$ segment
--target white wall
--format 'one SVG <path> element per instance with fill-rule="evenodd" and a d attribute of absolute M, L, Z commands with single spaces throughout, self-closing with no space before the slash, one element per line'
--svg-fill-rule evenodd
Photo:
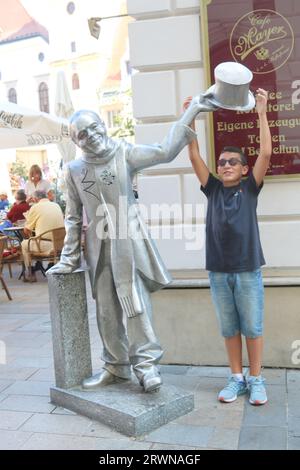
<path fill-rule="evenodd" d="M 161 141 L 172 122 L 180 116 L 183 99 L 187 96 L 197 94 L 205 89 L 202 58 L 199 10 L 200 0 L 127 0 L 128 12 L 137 20 L 129 25 L 129 35 L 131 64 L 138 72 L 133 78 L 133 106 L 135 117 L 140 121 L 135 130 L 137 143 L 152 143 Z M 300 181 L 289 180 L 285 182 L 267 181 L 259 199 L 258 211 L 260 223 L 261 237 L 268 266 L 300 266 Z M 203 212 L 206 202 L 200 191 L 198 181 L 192 173 L 186 149 L 184 149 L 174 162 L 168 165 L 161 165 L 144 171 L 138 180 L 138 187 L 141 203 L 145 205 L 149 215 L 151 202 L 177 204 L 182 207 L 182 218 L 184 204 L 199 205 L 200 214 Z M 190 224 L 195 222 L 195 213 L 185 215 L 184 220 L 176 214 L 172 221 L 179 230 L 183 220 L 187 230 L 183 238 L 166 240 L 159 233 L 157 214 L 150 215 L 151 231 L 158 236 L 157 244 L 169 269 L 182 269 L 205 268 L 205 246 L 199 242 L 194 250 L 188 249 L 187 237 L 195 227 Z M 204 157 L 211 151 L 207 143 L 207 125 L 205 115 L 201 115 L 197 123 L 200 150 Z M 196 214 L 200 240 L 204 236 L 203 216 Z M 160 217 L 162 225 L 167 229 L 170 221 Z M 176 233 L 176 227 L 171 229 Z"/>

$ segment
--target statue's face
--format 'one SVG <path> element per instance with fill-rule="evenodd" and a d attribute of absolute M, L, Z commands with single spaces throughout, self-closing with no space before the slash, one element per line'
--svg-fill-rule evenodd
<path fill-rule="evenodd" d="M 82 149 L 84 153 L 94 154 L 95 156 L 101 154 L 102 151 L 107 149 L 109 145 L 109 140 L 107 135 L 105 126 L 103 121 L 96 117 L 90 114 L 84 113 L 79 116 L 77 120 L 72 123 L 72 137 L 76 144 Z"/>

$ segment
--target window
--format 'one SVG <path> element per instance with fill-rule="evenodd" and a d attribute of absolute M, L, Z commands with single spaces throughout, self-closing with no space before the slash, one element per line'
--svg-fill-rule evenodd
<path fill-rule="evenodd" d="M 41 111 L 49 113 L 49 92 L 47 84 L 45 82 L 41 82 L 38 89 L 39 97 L 40 109 Z"/>
<path fill-rule="evenodd" d="M 75 9 L 75 3 L 73 2 L 69 2 L 67 5 L 67 11 L 70 15 L 74 13 Z"/>
<path fill-rule="evenodd" d="M 8 92 L 8 100 L 13 103 L 17 103 L 17 96 L 16 89 L 14 88 L 10 88 Z"/>
<path fill-rule="evenodd" d="M 71 43 L 71 52 L 76 52 L 76 43 L 77 42 L 73 41 Z"/>
<path fill-rule="evenodd" d="M 72 76 L 72 89 L 75 90 L 80 88 L 79 75 L 76 73 L 75 72 Z"/>
<path fill-rule="evenodd" d="M 108 128 L 112 128 L 115 127 L 115 120 L 118 116 L 119 114 L 119 110 L 115 110 L 117 109 L 113 110 L 108 110 L 107 113 L 107 126 Z"/>

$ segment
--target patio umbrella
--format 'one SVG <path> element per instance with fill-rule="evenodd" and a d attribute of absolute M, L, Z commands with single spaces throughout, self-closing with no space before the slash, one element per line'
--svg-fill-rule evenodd
<path fill-rule="evenodd" d="M 67 119 L 59 116 L 50 115 L 50 114 L 21 107 L 19 105 L 9 102 L 0 102 L 0 149 L 24 147 L 36 145 L 54 144 L 62 144 L 70 141 L 69 124 Z"/>
<path fill-rule="evenodd" d="M 57 73 L 56 87 L 55 108 L 55 112 L 57 116 L 66 119 L 70 117 L 73 114 L 74 110 L 72 102 L 66 80 L 64 72 L 62 70 Z M 63 165 L 64 164 L 75 158 L 76 152 L 76 147 L 74 143 L 70 140 L 65 140 L 62 142 L 58 143 L 58 148 L 62 156 Z"/>

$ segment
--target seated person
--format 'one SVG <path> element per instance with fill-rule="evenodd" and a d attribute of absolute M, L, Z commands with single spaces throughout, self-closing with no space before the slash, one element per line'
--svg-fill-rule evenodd
<path fill-rule="evenodd" d="M 55 202 L 56 197 L 55 196 L 55 191 L 51 188 L 50 188 L 47 193 L 47 198 L 48 196 L 49 201 L 54 202 Z"/>
<path fill-rule="evenodd" d="M 0 192 L 0 210 L 6 210 L 8 208 L 9 204 L 9 202 L 7 198 L 7 193 L 5 191 L 1 191 L 3 192 Z"/>
<path fill-rule="evenodd" d="M 36 237 L 46 232 L 57 228 L 64 227 L 64 217 L 61 209 L 59 205 L 48 200 L 46 191 L 36 191 L 33 196 L 35 203 L 26 215 L 26 220 L 24 228 L 24 232 L 25 236 L 31 237 L 34 230 Z M 28 272 L 28 277 L 24 277 L 24 281 L 36 282 L 35 273 L 32 272 L 31 265 L 30 253 L 38 252 L 40 251 L 35 241 L 30 241 L 30 252 L 28 248 L 29 240 L 25 239 L 22 243 L 22 252 L 25 266 Z M 53 245 L 51 241 L 43 240 L 39 243 L 41 251 L 46 257 L 52 249 Z"/>
<path fill-rule="evenodd" d="M 30 208 L 29 204 L 26 201 L 26 195 L 23 189 L 16 191 L 16 195 L 15 197 L 16 201 L 10 210 L 7 214 L 7 218 L 10 222 L 15 223 L 19 220 L 21 220 L 25 219 L 24 213 L 26 213 Z"/>

